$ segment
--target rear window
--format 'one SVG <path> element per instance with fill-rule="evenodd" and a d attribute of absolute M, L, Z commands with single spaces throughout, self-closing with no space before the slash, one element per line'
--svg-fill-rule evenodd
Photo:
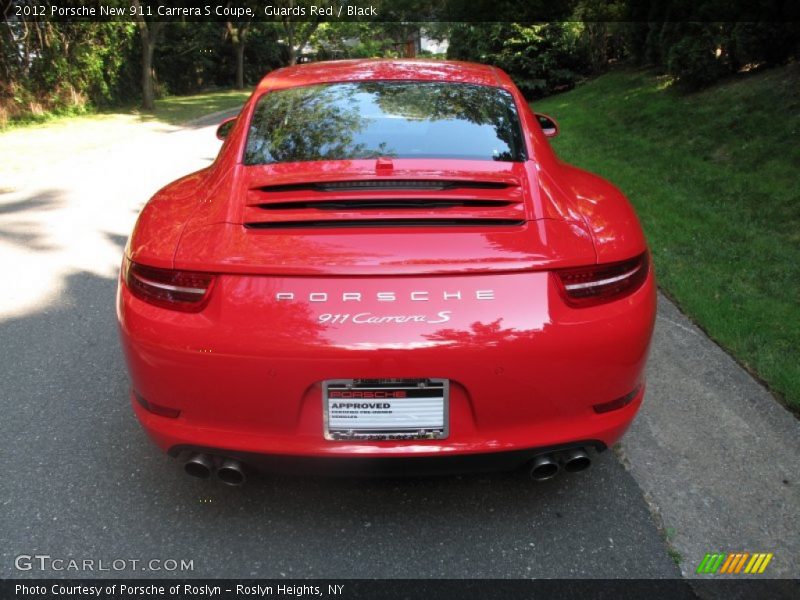
<path fill-rule="evenodd" d="M 291 88 L 266 93 L 258 101 L 249 129 L 244 161 L 249 165 L 305 161 L 363 159 L 382 157 L 407 158 L 434 158 L 509 161 L 525 160 L 517 111 L 511 94 L 502 89 L 485 86 L 452 83 L 407 81 L 371 81 L 355 83 L 338 83 Z"/>

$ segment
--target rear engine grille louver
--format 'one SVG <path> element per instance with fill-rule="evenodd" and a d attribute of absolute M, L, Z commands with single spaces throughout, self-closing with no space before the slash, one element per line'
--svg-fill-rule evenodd
<path fill-rule="evenodd" d="M 521 189 L 516 184 L 495 181 L 418 180 L 358 180 L 348 181 L 314 182 L 263 186 L 250 189 L 244 222 L 245 227 L 256 229 L 348 228 L 387 227 L 397 228 L 420 227 L 470 227 L 521 226 L 525 221 L 525 212 Z"/>
<path fill-rule="evenodd" d="M 437 209 L 458 207 L 467 208 L 481 208 L 510 206 L 511 202 L 499 200 L 453 200 L 421 199 L 365 199 L 363 200 L 325 200 L 265 203 L 257 206 L 264 210 L 286 210 L 309 209 L 344 211 L 348 210 L 407 209 Z"/>
<path fill-rule="evenodd" d="M 348 181 L 313 182 L 306 183 L 263 186 L 257 189 L 266 192 L 316 191 L 323 192 L 348 191 L 379 190 L 385 190 L 389 191 L 404 190 L 436 191 L 454 189 L 503 189 L 511 186 L 503 182 L 479 181 L 433 180 L 353 180 Z"/>
<path fill-rule="evenodd" d="M 246 223 L 246 227 L 256 229 L 267 229 L 338 228 L 413 227 L 478 227 L 501 226 L 520 226 L 524 224 L 525 220 L 491 219 L 438 219 L 434 218 L 420 219 L 406 219 L 389 218 L 385 219 L 352 219 L 284 221 L 268 222 Z"/>

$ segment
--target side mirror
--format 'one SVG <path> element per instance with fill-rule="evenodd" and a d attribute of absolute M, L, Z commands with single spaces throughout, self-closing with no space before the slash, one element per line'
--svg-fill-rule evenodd
<path fill-rule="evenodd" d="M 551 117 L 544 114 L 536 113 L 535 116 L 546 138 L 553 138 L 557 136 L 560 130 L 559 126 L 556 120 Z"/>
<path fill-rule="evenodd" d="M 236 122 L 237 117 L 230 117 L 232 118 L 225 119 L 218 127 L 216 131 L 216 137 L 221 140 L 225 139 L 233 128 Z"/>

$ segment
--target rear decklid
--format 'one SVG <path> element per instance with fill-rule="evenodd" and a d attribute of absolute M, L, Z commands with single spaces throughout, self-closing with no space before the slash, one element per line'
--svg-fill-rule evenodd
<path fill-rule="evenodd" d="M 511 271 L 589 264 L 596 261 L 592 241 L 582 222 L 565 217 L 539 189 L 531 164 L 511 162 L 377 159 L 371 160 L 294 163 L 241 167 L 233 185 L 221 189 L 199 208 L 185 228 L 174 259 L 176 268 L 287 275 L 349 275 L 430 274 Z"/>

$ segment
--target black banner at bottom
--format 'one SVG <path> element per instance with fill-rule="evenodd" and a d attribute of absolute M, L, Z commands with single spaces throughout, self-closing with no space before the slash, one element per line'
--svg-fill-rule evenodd
<path fill-rule="evenodd" d="M 213 599 L 230 600 L 287 598 L 295 600 L 319 598 L 325 600 L 407 600 L 424 599 L 447 600 L 451 598 L 462 600 L 530 600 L 542 598 L 556 598 L 560 600 L 615 600 L 627 598 L 644 598 L 648 600 L 717 599 L 733 600 L 755 598 L 800 599 L 800 580 L 744 580 L 728 579 L 680 580 L 601 580 L 589 579 L 489 580 L 485 579 L 453 580 L 388 579 L 380 580 L 138 580 L 106 579 L 36 580 L 0 579 L 0 597 L 4 600 L 82 600 L 90 598 L 104 600 L 174 599 L 197 600 Z"/>

